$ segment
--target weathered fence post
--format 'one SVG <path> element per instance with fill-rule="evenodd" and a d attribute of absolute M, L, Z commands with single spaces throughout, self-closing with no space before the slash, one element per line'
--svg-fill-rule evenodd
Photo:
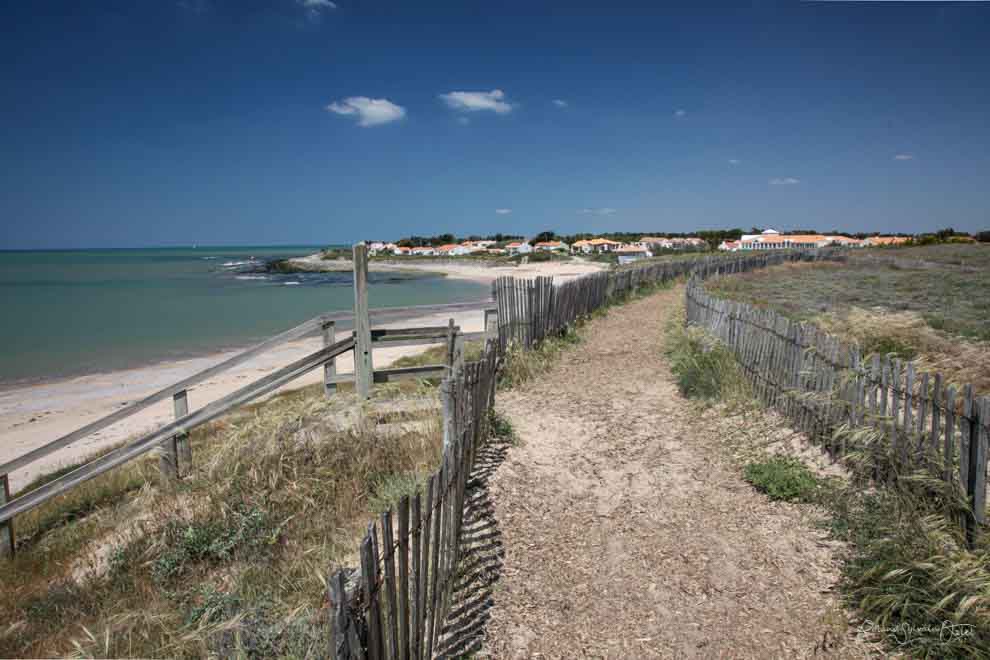
<path fill-rule="evenodd" d="M 162 441 L 160 449 L 159 464 L 159 469 L 163 478 L 170 481 L 178 478 L 178 459 L 177 436 L 172 436 Z"/>
<path fill-rule="evenodd" d="M 15 550 L 15 541 L 13 520 L 8 520 L 0 524 L 0 559 L 9 558 L 13 557 Z M 10 499 L 9 478 L 8 474 L 0 475 L 0 505 L 6 504 Z"/>
<path fill-rule="evenodd" d="M 176 474 L 181 477 L 190 474 L 192 470 L 192 451 L 188 431 L 175 436 L 175 445 L 177 462 L 176 465 Z M 173 404 L 174 418 L 177 420 L 184 416 L 188 415 L 188 399 L 187 390 L 183 390 L 173 395 Z"/>
<path fill-rule="evenodd" d="M 331 637 L 333 645 L 330 656 L 336 660 L 350 660 L 364 657 L 360 632 L 351 613 L 351 604 L 360 588 L 359 583 L 349 594 L 347 588 L 346 571 L 341 570 L 331 576 L 328 585 L 328 591 L 329 605 L 331 609 Z"/>
<path fill-rule="evenodd" d="M 456 434 L 455 423 L 455 411 L 454 386 L 455 380 L 451 375 L 442 379 L 440 386 L 440 391 L 443 433 L 442 451 L 441 455 L 446 455 L 447 449 L 451 442 L 453 442 Z"/>
<path fill-rule="evenodd" d="M 485 337 L 486 343 L 490 340 L 498 340 L 498 309 L 486 309 L 484 312 L 484 319 Z"/>
<path fill-rule="evenodd" d="M 174 480 L 191 471 L 191 449 L 188 433 L 181 433 L 164 440 L 161 445 L 159 465 L 162 476 L 169 480 Z M 173 394 L 173 405 L 174 419 L 178 420 L 188 414 L 188 399 L 186 389 Z"/>
<path fill-rule="evenodd" d="M 367 291 L 367 279 L 368 269 L 367 248 L 364 242 L 353 245 L 354 309 L 354 327 L 355 337 L 354 360 L 354 370 L 357 396 L 362 399 L 369 399 L 373 378 L 373 368 L 371 338 Z"/>
<path fill-rule="evenodd" d="M 987 445 L 987 425 L 990 415 L 990 400 L 984 397 L 974 403 L 972 407 L 968 448 L 963 445 L 963 450 L 968 449 L 969 455 L 966 491 L 973 515 L 967 526 L 967 539 L 971 547 L 975 544 L 980 527 L 985 521 L 986 493 Z"/>
<path fill-rule="evenodd" d="M 331 358 L 324 366 L 324 390 L 325 396 L 329 398 L 336 389 L 336 384 L 332 381 L 336 373 L 336 358 Z M 322 327 L 322 334 L 323 346 L 326 347 L 333 345 L 336 341 L 335 332 L 335 321 L 326 321 Z"/>

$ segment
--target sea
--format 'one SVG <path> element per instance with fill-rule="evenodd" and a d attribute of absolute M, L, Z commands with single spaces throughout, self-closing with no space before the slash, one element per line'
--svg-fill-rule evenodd
<path fill-rule="evenodd" d="M 271 260 L 311 254 L 326 246 L 264 246 L 198 247 L 183 248 L 34 251 L 0 251 L 0 295 L 3 319 L 0 323 L 0 387 L 5 388 L 87 374 L 118 370 L 245 347 L 320 314 L 353 308 L 353 282 L 350 272 L 278 274 L 264 272 L 264 264 Z M 373 308 L 439 304 L 484 300 L 490 295 L 488 285 L 430 274 L 370 273 L 369 278 L 369 306 Z"/>

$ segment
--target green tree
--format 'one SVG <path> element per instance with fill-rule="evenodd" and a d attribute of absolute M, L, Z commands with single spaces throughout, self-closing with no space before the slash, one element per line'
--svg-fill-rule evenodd
<path fill-rule="evenodd" d="M 538 233 L 532 240 L 528 241 L 531 245 L 535 245 L 536 243 L 553 241 L 557 239 L 555 232 L 551 230 Z"/>

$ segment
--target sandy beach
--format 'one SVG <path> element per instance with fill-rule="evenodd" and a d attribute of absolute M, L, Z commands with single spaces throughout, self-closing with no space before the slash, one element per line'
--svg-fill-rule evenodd
<path fill-rule="evenodd" d="M 0 463 L 5 462 L 100 418 L 127 404 L 232 356 L 235 350 L 210 355 L 113 372 L 88 375 L 8 390 L 0 392 Z M 172 402 L 166 400 L 71 445 L 10 475 L 10 487 L 15 491 L 35 478 L 111 445 L 147 432 L 172 421 Z M 314 337 L 288 343 L 191 388 L 189 392 L 190 409 L 195 410 L 274 370 L 319 348 L 321 339 Z M 468 264 L 432 263 L 403 265 L 402 268 L 445 272 L 448 276 L 486 282 L 500 276 L 531 277 L 550 274 L 559 282 L 599 270 L 600 264 L 573 262 L 547 262 L 515 267 L 490 267 Z M 398 327 L 445 325 L 451 317 L 466 332 L 483 331 L 483 310 L 447 311 L 382 323 L 374 327 Z M 387 366 L 401 357 L 421 352 L 429 346 L 377 349 L 373 357 L 376 366 Z M 323 370 L 315 370 L 282 389 L 291 389 L 320 382 Z M 353 371 L 352 356 L 346 355 L 337 360 L 338 373 Z"/>
<path fill-rule="evenodd" d="M 552 276 L 556 282 L 561 282 L 605 269 L 605 264 L 588 261 L 576 256 L 569 261 L 560 261 L 529 263 L 522 265 L 490 265 L 470 259 L 423 259 L 398 257 L 390 261 L 373 260 L 369 262 L 369 270 L 373 272 L 402 272 L 417 271 L 444 274 L 447 278 L 465 279 L 481 282 L 489 282 L 503 276 L 509 276 L 528 279 L 540 276 Z M 288 260 L 294 265 L 307 270 L 350 271 L 352 267 L 349 260 L 324 260 L 317 254 Z"/>

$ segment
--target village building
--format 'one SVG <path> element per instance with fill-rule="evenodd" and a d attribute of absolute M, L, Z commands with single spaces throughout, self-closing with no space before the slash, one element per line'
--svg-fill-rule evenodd
<path fill-rule="evenodd" d="M 908 242 L 911 238 L 904 236 L 887 236 L 885 237 L 877 236 L 864 239 L 863 243 L 868 246 L 883 246 L 900 245 Z"/>
<path fill-rule="evenodd" d="M 437 252 L 435 248 L 428 246 L 424 246 L 422 247 L 415 247 L 411 249 L 411 256 L 436 256 Z"/>
<path fill-rule="evenodd" d="M 511 242 L 504 247 L 508 255 L 523 254 L 527 254 L 533 251 L 532 246 L 526 242 Z"/>
<path fill-rule="evenodd" d="M 612 250 L 616 255 L 620 265 L 636 261 L 647 258 L 652 257 L 652 252 L 641 246 L 632 244 L 623 245 L 616 249 Z"/>
<path fill-rule="evenodd" d="M 586 254 L 593 253 L 600 253 L 611 252 L 621 247 L 621 243 L 602 238 L 596 238 L 588 240 L 579 240 L 572 245 L 572 249 Z"/>
<path fill-rule="evenodd" d="M 636 245 L 648 250 L 657 249 L 669 249 L 673 247 L 673 244 L 670 239 L 662 237 L 644 236 L 632 245 Z"/>
<path fill-rule="evenodd" d="M 568 245 L 560 241 L 544 241 L 542 242 L 538 242 L 533 246 L 536 251 L 544 251 L 549 252 L 558 251 L 569 252 L 569 248 Z"/>
<path fill-rule="evenodd" d="M 470 249 L 462 245 L 456 244 L 445 244 L 436 249 L 437 256 L 461 256 L 470 254 Z"/>

